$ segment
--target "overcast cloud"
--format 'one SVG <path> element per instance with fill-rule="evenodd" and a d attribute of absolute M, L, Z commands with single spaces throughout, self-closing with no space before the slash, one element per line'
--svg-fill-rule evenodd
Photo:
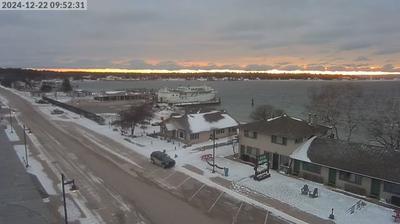
<path fill-rule="evenodd" d="M 263 70 L 272 68 L 281 69 L 327 69 L 364 70 L 377 69 L 389 71 L 398 71 L 400 66 L 400 0 L 295 0 L 253 0 L 249 1 L 237 0 L 148 0 L 144 1 L 132 0 L 88 0 L 89 9 L 85 11 L 0 11 L 0 67 L 22 67 L 107 68 L 156 69 L 203 68 L 209 69 L 222 68 Z"/>

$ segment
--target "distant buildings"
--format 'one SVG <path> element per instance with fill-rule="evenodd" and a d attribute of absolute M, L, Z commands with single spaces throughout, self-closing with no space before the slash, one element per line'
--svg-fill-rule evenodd
<path fill-rule="evenodd" d="M 43 88 L 43 86 L 47 86 L 51 87 L 51 90 L 54 91 L 60 91 L 62 86 L 63 80 L 59 79 L 50 79 L 48 80 L 42 80 L 41 83 L 41 87 L 39 88 Z"/>
<path fill-rule="evenodd" d="M 161 123 L 161 136 L 162 136 L 168 139 L 174 139 L 182 142 L 186 144 L 192 144 L 204 142 L 209 141 L 215 130 L 216 138 L 223 138 L 237 134 L 237 128 L 239 124 L 235 119 L 225 112 L 221 111 L 209 111 L 211 112 L 200 113 L 196 113 L 172 116 Z"/>
<path fill-rule="evenodd" d="M 104 91 L 94 96 L 94 100 L 101 101 L 119 101 L 138 100 L 153 100 L 154 97 L 152 93 L 148 92 L 132 91 Z"/>

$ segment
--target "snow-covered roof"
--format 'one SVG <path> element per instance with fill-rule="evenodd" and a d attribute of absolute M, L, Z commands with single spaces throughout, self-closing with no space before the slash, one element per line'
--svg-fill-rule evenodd
<path fill-rule="evenodd" d="M 214 111 L 207 113 L 191 114 L 187 116 L 190 129 L 192 133 L 196 133 L 213 130 L 214 129 L 222 129 L 230 127 L 238 126 L 238 122 L 235 120 L 229 115 L 225 113 L 222 113 L 218 111 Z M 216 116 L 216 119 L 207 119 L 207 116 Z"/>
<path fill-rule="evenodd" d="M 165 121 L 165 125 L 168 130 L 173 130 L 178 128 L 187 130 L 193 133 L 197 133 L 201 132 L 210 131 L 214 129 L 221 129 L 238 126 L 240 124 L 228 114 L 224 112 L 218 111 L 211 111 L 211 112 L 188 114 L 181 116 L 173 116 Z"/>
<path fill-rule="evenodd" d="M 108 95 L 112 95 L 126 93 L 126 91 L 105 91 L 105 94 Z"/>
<path fill-rule="evenodd" d="M 269 119 L 265 121 L 256 121 L 249 123 L 241 125 L 241 130 L 249 130 L 254 131 L 268 135 L 273 135 L 286 137 L 292 139 L 302 138 L 306 137 L 307 138 L 316 135 L 325 135 L 329 129 L 329 127 L 322 126 L 317 124 L 311 124 L 306 121 L 283 114 L 283 115 Z"/>
<path fill-rule="evenodd" d="M 308 156 L 308 151 L 311 144 L 316 137 L 317 139 L 317 136 L 315 136 L 309 139 L 301 145 L 289 156 L 290 158 L 306 162 L 311 162 L 311 161 Z"/>

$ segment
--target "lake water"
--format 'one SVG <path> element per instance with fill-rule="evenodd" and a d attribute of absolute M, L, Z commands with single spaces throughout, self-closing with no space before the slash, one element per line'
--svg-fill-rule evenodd
<path fill-rule="evenodd" d="M 157 89 L 164 87 L 169 87 L 174 88 L 179 86 L 190 85 L 194 86 L 203 85 L 211 86 L 218 91 L 218 96 L 221 97 L 222 103 L 219 107 L 224 109 L 239 121 L 250 121 L 249 115 L 254 108 L 258 105 L 269 104 L 286 111 L 289 115 L 303 118 L 307 117 L 305 107 L 308 103 L 308 90 L 313 87 L 322 88 L 326 85 L 331 84 L 335 84 L 340 85 L 348 83 L 362 87 L 367 98 L 374 98 L 383 99 L 389 97 L 400 97 L 400 81 L 333 81 L 287 80 L 269 80 L 247 81 L 197 81 L 175 80 L 147 80 L 145 81 L 81 81 L 73 82 L 81 89 L 93 91 L 105 90 L 128 89 L 140 88 Z M 253 97 L 255 105 L 253 108 L 250 101 Z M 368 104 L 365 108 L 368 109 Z"/>

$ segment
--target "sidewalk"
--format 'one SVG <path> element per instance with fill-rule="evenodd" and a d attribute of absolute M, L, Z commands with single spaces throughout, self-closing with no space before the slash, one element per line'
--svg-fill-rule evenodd
<path fill-rule="evenodd" d="M 0 150 L 0 223 L 27 224 L 25 223 L 34 224 L 44 224 L 53 223 L 50 219 L 50 213 L 46 205 L 43 201 L 40 195 L 33 178 L 26 172 L 24 167 L 19 160 L 13 148 L 12 144 L 7 137 L 5 129 L 0 129 L 0 143 L 2 146 Z"/>

